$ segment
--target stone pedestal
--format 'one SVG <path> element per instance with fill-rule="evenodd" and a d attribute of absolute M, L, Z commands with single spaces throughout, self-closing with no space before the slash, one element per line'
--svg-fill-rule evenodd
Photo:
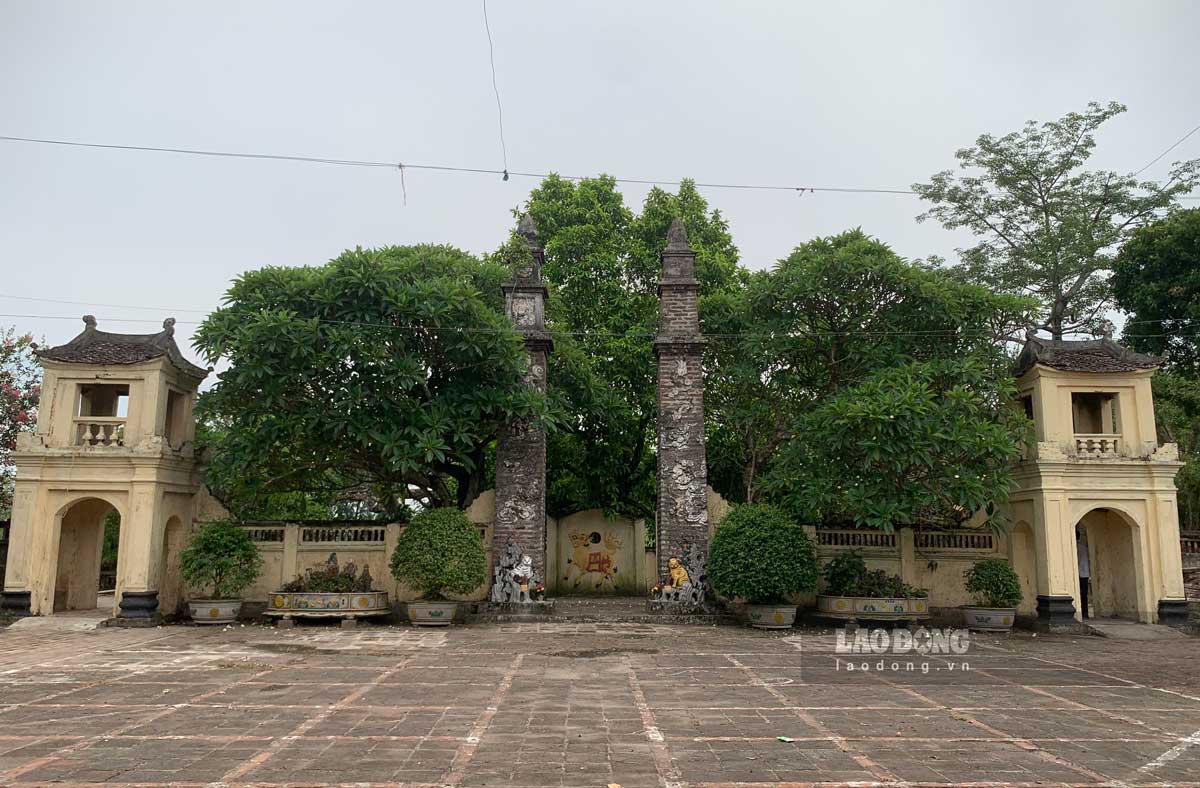
<path fill-rule="evenodd" d="M 658 411 L 657 492 L 657 560 L 660 580 L 668 578 L 668 563 L 672 558 L 683 559 L 690 554 L 706 559 L 708 547 L 707 475 L 704 422 L 703 338 L 700 333 L 698 318 L 698 282 L 694 277 L 695 252 L 690 248 L 682 222 L 677 217 L 670 226 L 667 245 L 661 255 L 662 277 L 659 284 L 660 318 L 659 329 L 654 345 L 657 362 Z"/>
<path fill-rule="evenodd" d="M 5 590 L 0 597 L 0 609 L 11 615 L 18 617 L 24 617 L 32 615 L 31 610 L 31 599 L 32 595 L 30 591 L 22 590 Z"/>
<path fill-rule="evenodd" d="M 546 438 L 543 428 L 518 419 L 506 425 L 500 432 L 497 444 L 496 467 L 496 509 L 493 533 L 493 556 L 500 557 L 511 543 L 520 554 L 528 555 L 532 563 L 532 577 L 545 579 L 546 555 Z M 518 229 L 525 239 L 529 255 L 527 262 L 517 266 L 512 280 L 504 286 L 506 313 L 523 335 L 528 358 L 526 384 L 543 393 L 546 388 L 546 360 L 553 344 L 545 328 L 544 309 L 547 292 L 540 275 L 544 254 L 537 240 L 536 230 L 530 217 L 524 216 Z"/>

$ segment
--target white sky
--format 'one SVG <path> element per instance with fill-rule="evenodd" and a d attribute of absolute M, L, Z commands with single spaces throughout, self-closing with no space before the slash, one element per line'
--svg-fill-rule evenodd
<path fill-rule="evenodd" d="M 953 152 L 983 132 L 1006 133 L 1029 119 L 1048 120 L 1096 101 L 1121 100 L 1131 109 L 1103 130 L 1094 165 L 1135 171 L 1200 121 L 1200 4 L 1191 2 L 723 2 L 491 2 L 489 9 L 511 170 L 709 181 L 902 188 L 954 163 Z M 0 0 L 0 135 L 499 168 L 501 159 L 481 3 L 311 2 L 72 2 Z M 500 244 L 535 179 L 407 172 L 407 207 L 396 171 L 79 149 L 0 141 L 0 325 L 13 324 L 57 344 L 79 333 L 81 313 L 94 312 L 107 330 L 152 331 L 167 314 L 178 317 L 181 342 L 239 272 L 269 264 L 320 264 L 350 246 L 446 242 L 480 253 Z M 967 239 L 914 220 L 922 205 L 914 196 L 705 191 L 728 218 L 745 266 L 763 268 L 811 237 L 860 226 L 908 257 L 946 256 Z M 1161 178 L 1174 160 L 1200 156 L 1200 133 L 1144 174 Z M 14 295 L 80 301 L 86 306 L 17 300 Z M 626 201 L 637 209 L 647 189 L 625 188 Z"/>

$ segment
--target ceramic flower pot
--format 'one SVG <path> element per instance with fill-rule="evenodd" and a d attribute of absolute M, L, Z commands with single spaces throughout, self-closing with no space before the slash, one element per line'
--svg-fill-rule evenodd
<path fill-rule="evenodd" d="M 407 603 L 407 610 L 410 621 L 416 626 L 450 626 L 457 612 L 457 602 L 441 601 L 438 602 L 413 602 Z"/>
<path fill-rule="evenodd" d="M 387 592 L 375 591 L 342 593 L 312 592 L 293 592 L 277 591 L 269 597 L 266 615 L 290 617 L 323 617 L 350 618 L 385 615 L 391 612 L 388 602 Z"/>
<path fill-rule="evenodd" d="M 242 604 L 242 600 L 190 600 L 188 603 L 190 615 L 193 621 L 198 624 L 225 624 L 235 622 L 240 613 Z"/>
<path fill-rule="evenodd" d="M 747 605 L 746 610 L 748 621 L 754 628 L 771 629 L 787 629 L 792 627 L 795 620 L 797 609 L 795 605 Z"/>
<path fill-rule="evenodd" d="M 1011 630 L 1015 620 L 1016 614 L 1016 608 L 990 608 L 975 606 L 962 606 L 966 627 L 971 630 L 998 632 L 1007 632 Z"/>

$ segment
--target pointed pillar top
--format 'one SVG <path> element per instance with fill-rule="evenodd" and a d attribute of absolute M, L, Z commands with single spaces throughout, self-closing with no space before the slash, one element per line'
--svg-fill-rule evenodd
<path fill-rule="evenodd" d="M 675 252 L 689 252 L 693 251 L 690 246 L 688 240 L 686 230 L 680 217 L 674 217 L 668 230 L 666 251 Z"/>
<path fill-rule="evenodd" d="M 518 233 L 523 236 L 531 247 L 537 247 L 538 235 L 536 226 L 531 216 L 527 212 L 521 216 L 518 227 Z"/>

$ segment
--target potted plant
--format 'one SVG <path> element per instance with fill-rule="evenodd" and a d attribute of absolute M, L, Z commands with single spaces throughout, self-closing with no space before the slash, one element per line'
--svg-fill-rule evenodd
<path fill-rule="evenodd" d="M 263 561 L 249 534 L 236 524 L 226 521 L 214 521 L 202 525 L 192 536 L 188 545 L 180 554 L 181 574 L 190 587 L 204 591 L 211 590 L 211 596 L 188 600 L 191 618 L 197 623 L 208 624 L 227 623 L 236 620 L 242 604 L 239 594 L 254 583 L 262 570 Z"/>
<path fill-rule="evenodd" d="M 424 511 L 414 517 L 401 534 L 390 562 L 391 572 L 396 579 L 420 592 L 422 601 L 408 603 L 407 608 L 410 620 L 416 625 L 450 625 L 457 611 L 457 603 L 444 597 L 446 593 L 467 594 L 479 588 L 487 579 L 487 556 L 478 530 L 461 511 L 451 508 L 442 508 Z"/>
<path fill-rule="evenodd" d="M 786 596 L 815 589 L 817 578 L 817 564 L 814 546 L 803 529 L 778 508 L 767 505 L 748 504 L 737 507 L 723 518 L 713 537 L 707 567 L 708 577 L 714 591 L 725 597 L 746 599 L 748 621 L 754 627 L 770 629 L 791 628 L 796 616 L 796 605 L 786 601 Z"/>
<path fill-rule="evenodd" d="M 295 616 L 306 617 L 334 617 L 346 619 L 390 614 L 386 591 L 373 590 L 374 580 L 367 566 L 362 567 L 361 573 L 353 560 L 339 566 L 336 553 L 331 553 L 323 564 L 307 569 L 304 575 L 286 583 L 277 591 L 271 594 L 266 614 L 290 619 Z"/>
<path fill-rule="evenodd" d="M 823 571 L 825 588 L 817 597 L 818 612 L 824 617 L 851 620 L 864 619 L 885 621 L 916 620 L 928 617 L 928 591 L 907 584 L 898 576 L 879 569 L 869 570 L 860 551 L 850 550 L 838 555 L 826 564 Z"/>
<path fill-rule="evenodd" d="M 987 631 L 1006 632 L 1011 631 L 1016 615 L 1016 608 L 1021 602 L 1023 597 L 1018 576 L 1008 562 L 998 558 L 980 559 L 964 573 L 965 589 L 975 595 L 979 604 L 962 606 L 967 629 Z"/>

